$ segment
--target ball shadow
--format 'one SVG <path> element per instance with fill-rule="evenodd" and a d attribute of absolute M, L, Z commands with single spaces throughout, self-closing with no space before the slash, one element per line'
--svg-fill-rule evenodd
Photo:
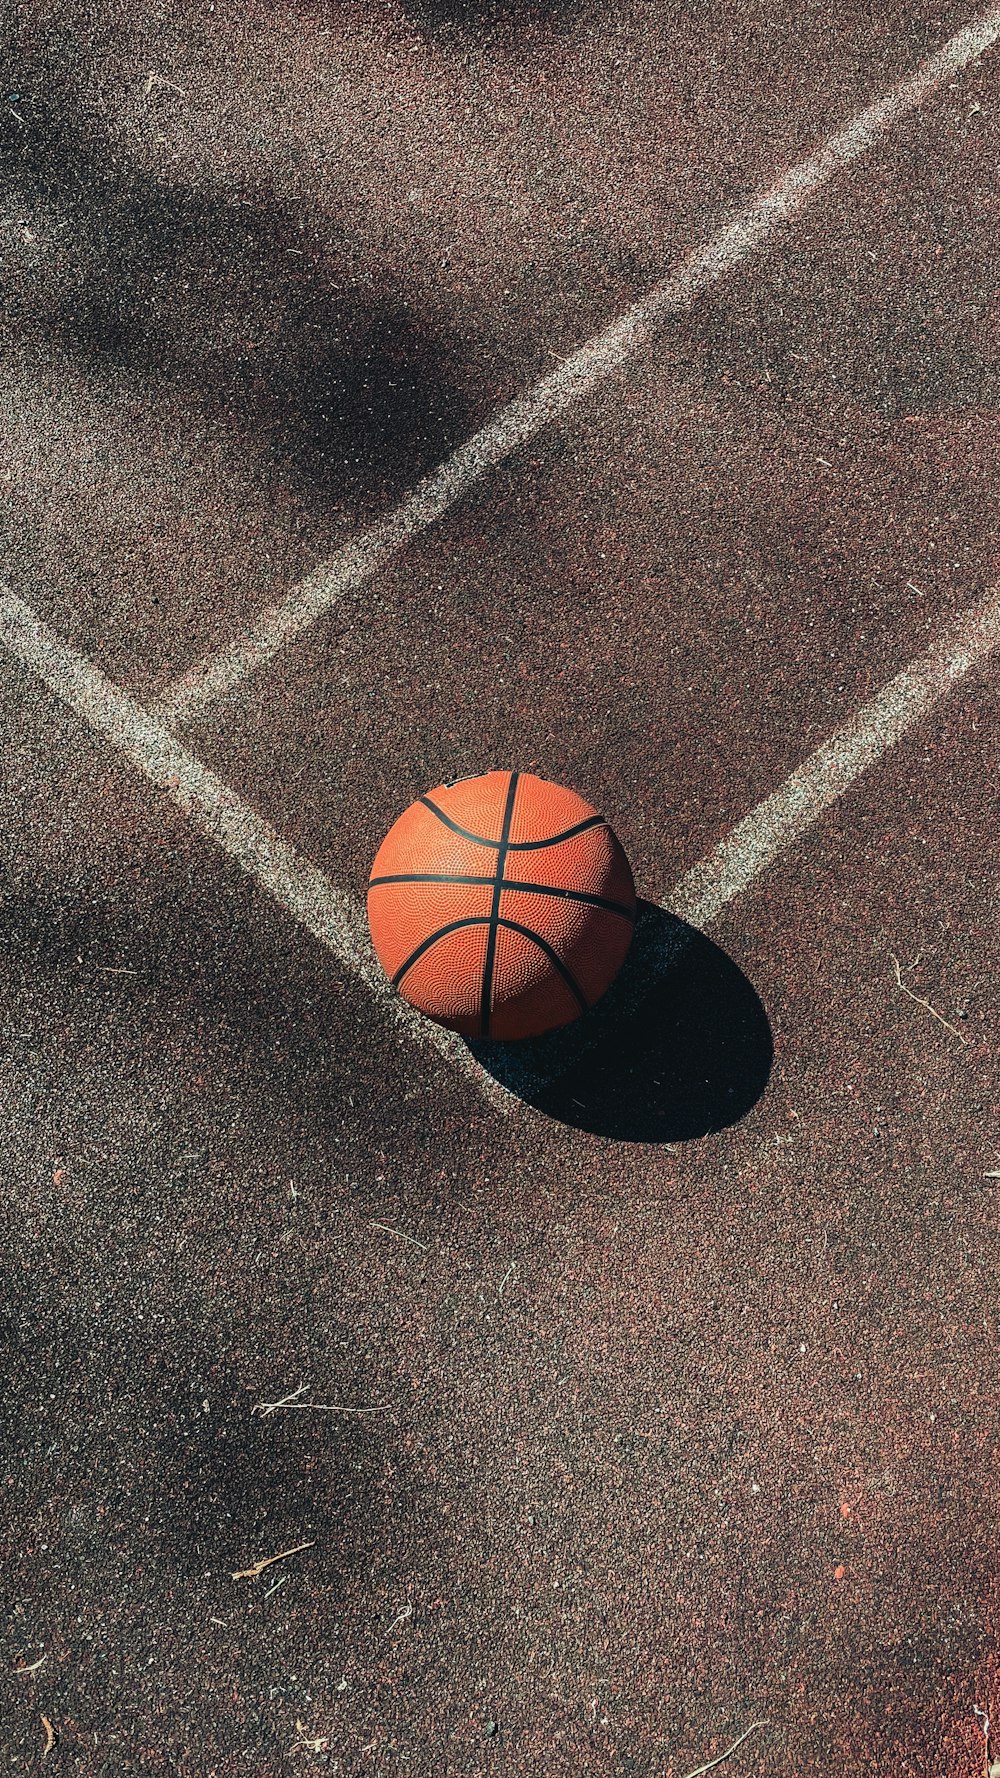
<path fill-rule="evenodd" d="M 652 904 L 642 902 L 633 947 L 618 979 L 596 1008 L 562 1032 L 513 1044 L 470 1042 L 469 1047 L 486 1072 L 528 1104 L 566 1125 L 621 1140 L 652 1142 L 686 1142 L 737 1123 L 759 1100 L 767 1085 L 773 1058 L 773 1039 L 765 1008 L 748 978 L 721 948 L 688 924 Z"/>

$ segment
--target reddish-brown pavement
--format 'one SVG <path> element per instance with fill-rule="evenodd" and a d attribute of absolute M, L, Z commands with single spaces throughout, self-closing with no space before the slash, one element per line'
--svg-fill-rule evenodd
<path fill-rule="evenodd" d="M 233 8 L 214 3 L 169 19 L 123 7 L 37 9 L 7 28 L 7 103 L 0 116 L 5 187 L 2 242 L 7 289 L 0 380 L 15 426 L 3 544 L 11 578 L 121 678 L 163 682 L 344 541 L 445 449 L 636 298 L 744 202 L 914 66 L 970 16 L 965 7 L 848 5 L 753 12 L 639 7 L 499 7 L 499 25 L 430 29 L 395 5 Z M 917 123 L 903 167 L 924 173 L 923 125 Z M 973 147 L 991 121 L 972 119 Z"/>
<path fill-rule="evenodd" d="M 347 1771 L 681 1773 L 761 1714 L 750 1772 L 977 1773 L 972 1703 L 995 1696 L 995 1226 L 994 909 L 979 863 L 994 809 L 995 692 L 979 689 L 954 703 L 930 751 L 918 739 L 716 932 L 763 995 L 776 1039 L 776 1069 L 765 1099 L 735 1128 L 676 1149 L 605 1142 L 522 1114 L 499 1120 L 471 1089 L 405 1046 L 311 947 L 87 741 L 16 682 L 4 687 L 7 1037 L 4 1052 L 6 1332 L 14 1354 L 5 1410 L 9 1667 L 47 1657 L 35 1677 L 8 1676 L 11 1769 L 35 1770 L 47 1715 L 70 1771 L 293 1772 L 299 1719 Z M 250 1414 L 306 1384 L 311 1400 L 387 1409 L 371 1418 Z M 275 1595 L 231 1572 L 308 1540 Z M 896 948 L 912 985 L 969 1037 L 964 1045 L 895 988 L 889 957 Z"/>
<path fill-rule="evenodd" d="M 195 729 L 199 746 L 344 881 L 361 885 L 382 832 L 402 806 L 431 783 L 515 760 L 580 787 L 620 828 L 643 891 L 658 897 L 839 723 L 1000 576 L 994 517 L 1000 492 L 993 450 L 1000 358 L 989 297 L 998 221 L 980 192 L 980 172 L 1000 148 L 986 70 L 961 93 L 901 127 L 886 151 L 838 186 L 792 236 L 664 328 L 661 352 L 609 384 L 487 482 L 424 538 L 337 605 L 331 617 Z M 917 183 L 905 171 L 926 158 L 933 171 Z"/>
<path fill-rule="evenodd" d="M 735 1124 L 675 1145 L 605 1138 L 517 1107 L 508 1118 L 391 1025 L 381 1009 L 19 669 L 0 679 L 3 921 L 4 1395 L 4 1749 L 10 1768 L 49 1771 L 279 1777 L 295 1772 L 680 1778 L 765 1718 L 723 1772 L 980 1778 L 984 1749 L 971 1706 L 997 1712 L 996 1205 L 996 675 L 979 670 L 711 929 L 761 999 L 775 1048 L 770 1084 Z M 414 471 L 632 297 L 742 199 L 964 22 L 958 7 L 768 14 L 569 8 L 529 26 L 511 6 L 495 28 L 333 6 L 240 16 L 220 8 L 149 26 L 40 14 L 24 32 L 14 108 L 34 91 L 47 120 L 20 172 L 8 251 L 52 249 L 17 285 L 3 377 L 17 399 L 4 575 L 106 668 L 139 688 L 163 683 L 390 501 Z M 909 122 L 763 258 L 665 331 L 662 350 L 537 444 L 192 736 L 193 745 L 341 885 L 358 890 L 386 821 L 427 782 L 512 761 L 568 779 L 607 809 L 629 847 L 641 893 L 656 898 L 864 698 L 994 579 L 996 339 L 990 328 L 994 63 Z M 349 243 L 350 468 L 334 478 L 324 415 L 343 372 L 311 358 L 331 322 Z M 306 1399 L 382 1413 L 250 1412 L 305 1385 Z M 235 319 L 252 322 L 260 373 L 232 350 Z M 710 1019 L 718 974 L 686 977 Z M 232 1573 L 307 1542 L 255 1582 Z M 296 294 L 277 255 L 312 257 Z"/>

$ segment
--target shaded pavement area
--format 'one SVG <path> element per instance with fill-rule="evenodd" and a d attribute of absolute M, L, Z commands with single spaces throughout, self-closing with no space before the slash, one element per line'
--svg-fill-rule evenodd
<path fill-rule="evenodd" d="M 831 731 L 997 579 L 996 53 L 938 93 L 742 269 L 665 327 L 659 349 L 588 398 L 185 736 L 191 747 L 339 885 L 358 894 L 387 823 L 431 782 L 513 764 L 574 784 L 612 819 L 671 960 L 631 1011 L 629 975 L 561 1050 L 561 1078 L 512 1096 L 506 1112 L 408 1032 L 19 666 L 0 671 L 0 966 L 2 1660 L 0 1742 L 10 1772 L 114 1774 L 682 1778 L 758 1726 L 720 1771 L 756 1778 L 983 1778 L 982 1708 L 998 1718 L 997 1256 L 997 671 L 983 663 L 702 934 L 655 904 Z M 3 30 L 0 389 L 5 425 L 2 578 L 140 700 L 151 696 L 368 524 L 504 402 L 647 290 L 690 246 L 967 22 L 961 6 L 738 7 L 303 0 L 297 7 L 25 8 Z M 483 1071 L 510 1079 L 510 1057 L 479 1050 Z"/>

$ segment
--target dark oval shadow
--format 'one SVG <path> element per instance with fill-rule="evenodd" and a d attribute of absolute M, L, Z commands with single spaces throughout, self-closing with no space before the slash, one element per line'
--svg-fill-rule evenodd
<path fill-rule="evenodd" d="M 763 1004 L 747 977 L 723 950 L 695 928 L 653 904 L 641 902 L 633 946 L 620 975 L 598 1006 L 571 1026 L 548 1037 L 511 1044 L 470 1042 L 468 1046 L 487 1073 L 528 1104 L 566 1125 L 621 1140 L 652 1142 L 686 1142 L 737 1123 L 758 1102 L 766 1087 L 773 1059 L 773 1036 Z"/>

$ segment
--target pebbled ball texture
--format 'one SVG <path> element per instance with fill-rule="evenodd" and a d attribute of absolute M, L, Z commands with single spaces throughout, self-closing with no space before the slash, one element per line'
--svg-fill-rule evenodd
<path fill-rule="evenodd" d="M 393 825 L 376 855 L 369 884 L 368 917 L 375 950 L 393 985 L 417 1010 L 468 1038 L 516 1039 L 539 1035 L 568 1023 L 599 999 L 617 975 L 632 940 L 636 895 L 628 860 L 607 822 L 575 792 L 526 773 L 498 771 L 435 788 L 410 806 Z"/>

